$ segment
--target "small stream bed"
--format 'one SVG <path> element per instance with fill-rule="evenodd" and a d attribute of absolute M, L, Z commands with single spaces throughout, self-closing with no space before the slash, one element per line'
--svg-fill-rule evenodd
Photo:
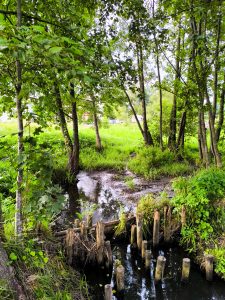
<path fill-rule="evenodd" d="M 206 281 L 198 266 L 192 262 L 189 282 L 185 284 L 180 282 L 181 274 L 182 259 L 189 256 L 179 247 L 160 249 L 155 253 L 151 263 L 151 270 L 147 272 L 142 261 L 141 257 L 133 254 L 130 249 L 130 245 L 123 243 L 115 244 L 111 241 L 114 259 L 120 259 L 125 269 L 125 292 L 123 298 L 114 294 L 113 299 L 118 299 L 137 300 L 141 299 L 190 300 L 225 300 L 225 282 L 216 278 L 212 283 Z M 173 195 L 170 179 L 166 178 L 149 182 L 138 177 L 128 171 L 119 174 L 112 171 L 96 171 L 91 173 L 81 172 L 78 176 L 78 183 L 77 185 L 79 198 L 81 201 L 81 213 L 94 206 L 93 225 L 99 220 L 106 222 L 118 218 L 122 206 L 123 211 L 130 212 L 135 212 L 138 201 L 141 197 L 149 193 L 152 193 L 157 196 L 164 190 L 170 199 Z M 92 290 L 93 299 L 99 300 L 104 299 L 103 293 L 104 285 L 110 283 L 114 286 L 113 272 L 106 273 L 105 270 L 99 270 L 90 268 L 83 272 Z M 167 258 L 164 280 L 156 286 L 154 284 L 154 270 L 157 256 L 162 254 Z"/>

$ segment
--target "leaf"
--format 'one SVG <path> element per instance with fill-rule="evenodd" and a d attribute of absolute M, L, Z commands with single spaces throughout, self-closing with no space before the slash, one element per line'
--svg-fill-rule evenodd
<path fill-rule="evenodd" d="M 53 47 L 49 49 L 49 52 L 52 54 L 60 53 L 63 48 L 61 47 L 56 47 L 58 46 L 54 47 Z"/>
<path fill-rule="evenodd" d="M 30 251 L 30 254 L 33 258 L 36 254 L 35 251 Z"/>
<path fill-rule="evenodd" d="M 44 263 L 47 263 L 49 259 L 48 257 L 44 257 L 43 259 Z"/>
<path fill-rule="evenodd" d="M 11 252 L 9 257 L 11 261 L 16 261 L 17 259 L 17 255 L 13 252 Z"/>

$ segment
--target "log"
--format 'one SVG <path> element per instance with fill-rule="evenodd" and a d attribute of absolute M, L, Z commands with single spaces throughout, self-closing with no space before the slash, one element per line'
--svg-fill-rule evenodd
<path fill-rule="evenodd" d="M 105 222 L 104 225 L 104 233 L 109 233 L 113 231 L 115 226 L 117 226 L 120 222 L 120 220 L 112 220 L 114 221 Z M 55 237 L 65 237 L 67 232 L 67 230 L 63 230 L 54 233 Z M 130 224 L 134 223 L 136 218 L 133 216 L 127 219 L 127 223 Z M 80 228 L 73 228 L 74 232 L 80 232 Z M 96 224 L 92 226 L 91 230 L 95 230 L 97 225 L 98 224 Z"/>

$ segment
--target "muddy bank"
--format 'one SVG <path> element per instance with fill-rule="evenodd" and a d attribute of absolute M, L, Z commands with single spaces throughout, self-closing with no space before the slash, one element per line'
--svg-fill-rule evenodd
<path fill-rule="evenodd" d="M 78 182 L 77 186 L 78 188 L 79 198 L 83 203 L 83 207 L 81 206 L 81 211 L 84 211 L 90 209 L 92 204 L 96 204 L 96 207 L 93 206 L 94 213 L 93 218 L 93 223 L 96 223 L 97 220 L 108 221 L 119 218 L 119 212 L 122 210 L 126 212 L 134 212 L 138 202 L 141 197 L 150 193 L 154 194 L 156 196 L 160 194 L 161 192 L 166 191 L 169 197 L 173 197 L 173 192 L 171 186 L 171 179 L 167 178 L 164 178 L 160 180 L 148 181 L 136 176 L 128 171 L 120 173 L 116 173 L 112 171 L 97 171 L 88 173 L 88 172 L 83 171 L 78 174 Z M 89 205 L 85 205 L 85 203 L 89 203 Z"/>

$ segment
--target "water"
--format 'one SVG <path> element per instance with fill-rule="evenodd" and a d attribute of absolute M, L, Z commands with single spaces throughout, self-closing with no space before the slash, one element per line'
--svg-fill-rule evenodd
<path fill-rule="evenodd" d="M 81 211 L 85 211 L 88 206 L 90 210 L 90 205 L 96 204 L 93 216 L 93 223 L 95 224 L 98 220 L 107 221 L 117 219 L 121 210 L 125 212 L 135 211 L 138 200 L 143 196 L 149 193 L 157 195 L 165 189 L 170 197 L 172 194 L 171 187 L 168 179 L 166 179 L 149 182 L 132 174 L 132 173 L 128 171 L 118 174 L 112 171 L 97 171 L 92 173 L 80 172 L 78 176 L 78 184 L 77 184 L 79 195 L 79 199 L 84 201 L 81 205 Z M 131 189 L 126 183 L 126 178 L 130 178 L 134 183 Z"/>
<path fill-rule="evenodd" d="M 195 264 L 191 265 L 190 279 L 188 283 L 181 283 L 181 273 L 182 259 L 188 256 L 179 248 L 172 248 L 161 250 L 154 254 L 153 260 L 151 264 L 151 271 L 146 271 L 141 258 L 131 253 L 129 245 L 115 245 L 113 251 L 114 255 L 114 259 L 119 258 L 125 268 L 125 290 L 124 297 L 118 297 L 114 295 L 112 299 L 137 300 L 151 299 L 164 300 L 225 300 L 225 282 L 215 278 L 213 282 L 207 282 L 204 276 Z M 103 294 L 103 287 L 106 283 L 110 283 L 114 286 L 113 276 L 102 271 L 100 271 L 97 275 L 96 270 L 93 274 L 90 270 L 86 274 L 88 280 L 94 291 L 94 299 L 99 300 L 104 299 Z M 154 270 L 156 263 L 156 259 L 159 254 L 163 254 L 167 258 L 164 279 L 161 283 L 154 285 Z"/>
<path fill-rule="evenodd" d="M 146 272 L 145 268 L 140 257 L 132 254 L 129 245 L 122 244 L 113 246 L 113 253 L 114 259 L 119 258 L 125 268 L 125 293 L 123 298 L 115 294 L 112 299 L 117 300 L 123 299 L 132 300 L 153 299 L 162 300 L 225 300 L 225 282 L 221 280 L 217 279 L 210 283 L 206 281 L 204 276 L 196 265 L 192 263 L 189 283 L 184 284 L 180 282 L 181 274 L 182 259 L 188 256 L 179 248 L 162 249 L 155 253 L 152 262 L 150 271 Z M 169 180 L 164 180 L 148 182 L 135 176 L 128 172 L 117 174 L 107 171 L 89 173 L 85 172 L 81 172 L 78 177 L 79 182 L 77 186 L 79 199 L 82 199 L 81 212 L 85 213 L 85 210 L 90 210 L 94 203 L 98 206 L 94 207 L 93 223 L 95 224 L 98 220 L 108 221 L 114 219 L 118 219 L 118 215 L 121 208 L 125 211 L 135 211 L 137 203 L 140 197 L 151 192 L 156 195 L 166 189 L 169 196 L 173 196 Z M 87 279 L 92 289 L 93 300 L 104 300 L 103 288 L 105 284 L 110 283 L 114 286 L 114 279 L 112 273 L 104 270 L 88 269 L 85 273 Z M 154 270 L 158 254 L 163 254 L 167 258 L 164 280 L 156 286 L 154 283 Z M 125 182 L 127 176 L 132 177 L 134 184 L 134 188 L 129 189 Z"/>

